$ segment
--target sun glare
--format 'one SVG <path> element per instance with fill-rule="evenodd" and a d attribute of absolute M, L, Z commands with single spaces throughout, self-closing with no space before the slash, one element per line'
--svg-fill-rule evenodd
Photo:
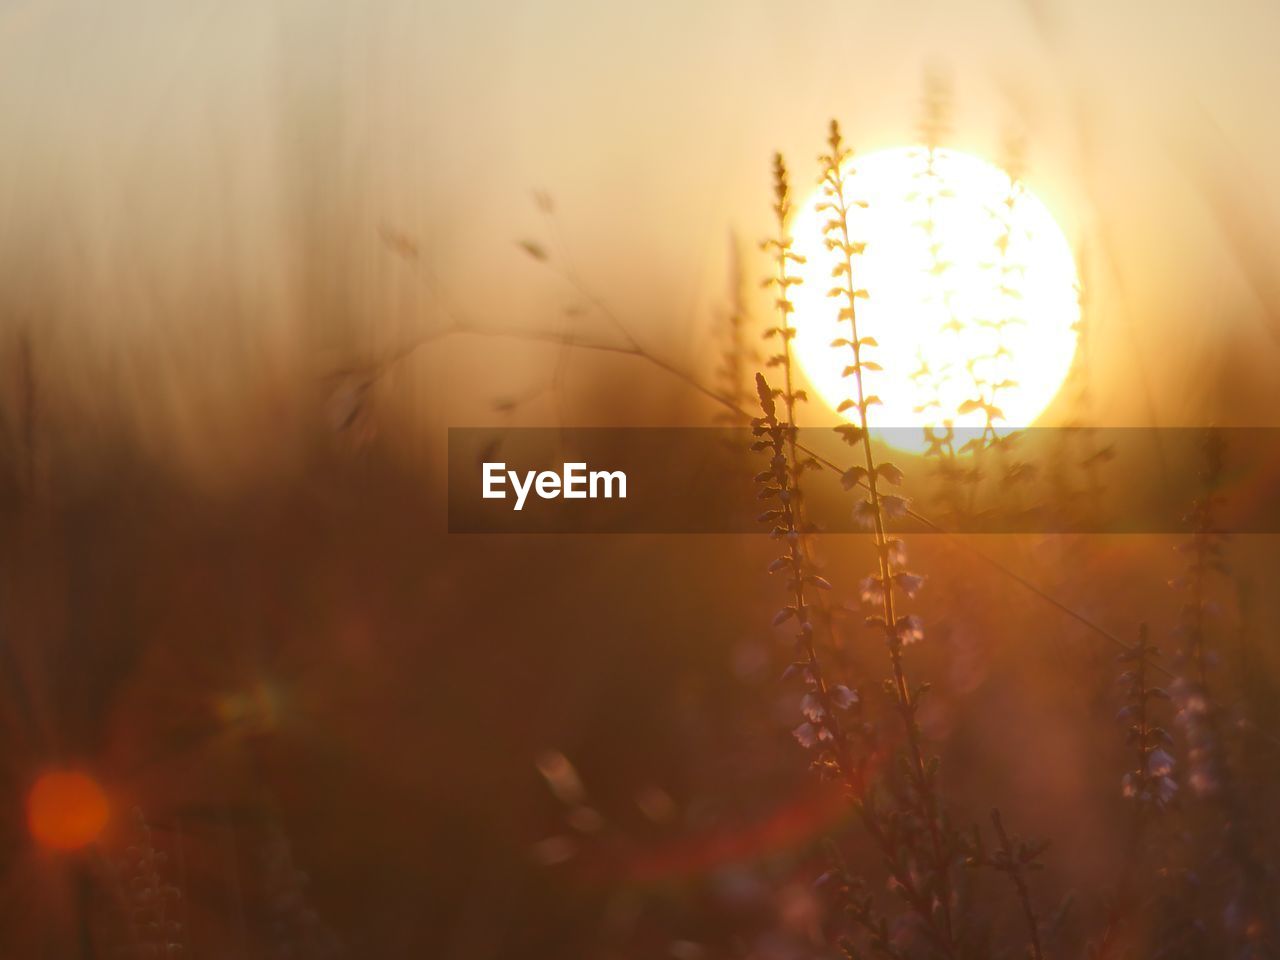
<path fill-rule="evenodd" d="M 865 371 L 866 391 L 879 397 L 882 405 L 872 409 L 873 430 L 899 448 L 924 450 L 924 428 L 981 431 L 991 409 L 999 432 L 1030 426 L 1053 399 L 1066 377 L 1074 355 L 1079 312 L 1076 268 L 1069 243 L 1045 205 L 1004 171 L 976 157 L 947 149 L 906 148 L 881 151 L 854 158 L 846 169 L 853 198 L 867 204 L 850 213 L 850 237 L 867 245 L 855 262 L 855 284 L 868 294 L 858 301 L 858 335 L 874 337 L 879 345 L 874 357 L 884 371 Z M 838 304 L 826 295 L 832 284 L 833 256 L 825 249 L 822 228 L 828 218 L 818 189 L 799 208 L 792 226 L 796 252 L 807 258 L 797 272 L 805 282 L 793 289 L 796 354 L 813 388 L 833 409 L 851 394 L 851 382 L 842 376 L 849 354 L 831 348 L 832 339 L 848 336 L 848 325 L 838 321 Z"/>

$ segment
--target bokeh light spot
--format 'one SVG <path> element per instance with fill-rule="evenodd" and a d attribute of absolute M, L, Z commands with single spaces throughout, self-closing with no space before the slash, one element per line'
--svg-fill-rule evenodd
<path fill-rule="evenodd" d="M 28 796 L 27 810 L 29 830 L 34 839 L 46 848 L 61 851 L 77 850 L 95 841 L 106 827 L 110 812 L 109 803 L 104 790 L 92 777 L 76 771 L 54 770 L 42 774 L 35 782 Z"/>

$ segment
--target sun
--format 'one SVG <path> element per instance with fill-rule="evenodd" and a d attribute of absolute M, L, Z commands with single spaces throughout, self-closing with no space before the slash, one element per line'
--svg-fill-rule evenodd
<path fill-rule="evenodd" d="M 905 148 L 884 150 L 853 158 L 845 167 L 849 196 L 867 204 L 850 212 L 850 237 L 867 245 L 855 262 L 855 285 L 868 293 L 858 301 L 858 332 L 879 342 L 874 358 L 884 370 L 864 372 L 866 392 L 879 397 L 882 405 L 872 409 L 873 431 L 897 448 L 924 450 L 926 427 L 941 432 L 949 423 L 960 433 L 981 431 L 991 410 L 1000 433 L 1032 425 L 1062 387 L 1074 355 L 1079 307 L 1077 269 L 1068 241 L 1046 206 L 1019 181 L 979 157 L 948 149 Z M 831 340 L 848 335 L 848 324 L 838 321 L 838 303 L 829 298 L 834 258 L 825 246 L 822 229 L 830 214 L 819 207 L 825 197 L 817 189 L 798 210 L 791 227 L 796 251 L 807 259 L 796 271 L 804 283 L 792 288 L 796 334 L 792 346 L 812 387 L 833 410 L 851 394 L 851 381 L 843 377 L 848 351 L 832 349 Z"/>

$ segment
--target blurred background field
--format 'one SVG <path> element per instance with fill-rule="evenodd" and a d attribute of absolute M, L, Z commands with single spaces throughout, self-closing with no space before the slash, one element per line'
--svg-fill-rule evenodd
<path fill-rule="evenodd" d="M 1280 13 L 1267 4 L 970 3 L 604 6 L 570 3 L 37 3 L 0 8 L 0 730 L 1 949 L 11 957 L 829 958 L 830 904 L 815 887 L 827 835 L 874 873 L 876 858 L 835 790 L 810 776 L 792 735 L 799 697 L 777 680 L 791 655 L 769 624 L 780 601 L 765 536 L 493 537 L 445 532 L 447 427 L 704 425 L 724 411 L 679 375 L 723 391 L 725 353 L 742 362 L 735 387 L 750 403 L 751 345 L 769 319 L 758 240 L 769 234 L 769 157 L 781 148 L 808 193 L 827 120 L 837 115 L 859 152 L 915 142 L 925 76 L 944 76 L 953 103 L 947 144 L 996 161 L 1011 129 L 1026 140 L 1027 177 L 1077 251 L 1089 338 L 1045 422 L 1109 426 L 1279 426 L 1276 127 L 1267 98 L 1280 79 L 1271 47 Z M 964 544 L 924 535 L 911 542 L 928 639 L 911 653 L 936 688 L 920 723 L 943 755 L 950 800 L 974 822 L 998 802 L 1021 833 L 1054 841 L 1035 891 L 1056 956 L 1085 956 L 1124 858 L 1128 823 L 1114 637 L 1132 642 L 1142 621 L 1174 668 L 1182 537 L 1023 536 L 968 541 L 1006 570 L 975 561 Z M 1212 650 L 1238 809 L 1272 894 L 1277 763 L 1275 538 L 1243 535 L 1228 543 L 1229 575 L 1214 580 Z M 85 769 L 104 790 L 112 815 L 92 843 L 67 853 L 32 836 L 28 791 L 44 771 Z M 832 661 L 853 676 L 878 678 L 879 646 L 856 604 L 872 547 L 854 535 L 818 541 L 832 593 Z M 1159 841 L 1177 864 L 1222 828 L 1185 785 L 1189 811 Z M 1204 867 L 1205 902 L 1227 901 L 1222 856 Z M 1044 465 L 1032 497 L 1062 496 Z M 1125 486 L 1124 471 L 1102 469 L 1100 494 Z M 836 415 L 816 402 L 805 415 L 828 425 Z M 743 484 L 761 467 L 743 451 Z"/>

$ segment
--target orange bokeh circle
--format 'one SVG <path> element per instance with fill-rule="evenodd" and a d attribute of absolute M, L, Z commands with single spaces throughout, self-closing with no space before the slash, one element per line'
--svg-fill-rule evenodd
<path fill-rule="evenodd" d="M 32 837 L 45 848 L 61 851 L 77 850 L 96 840 L 106 827 L 111 812 L 105 790 L 91 777 L 78 771 L 56 770 L 42 774 L 35 782 L 28 796 L 27 809 L 28 824 Z"/>

